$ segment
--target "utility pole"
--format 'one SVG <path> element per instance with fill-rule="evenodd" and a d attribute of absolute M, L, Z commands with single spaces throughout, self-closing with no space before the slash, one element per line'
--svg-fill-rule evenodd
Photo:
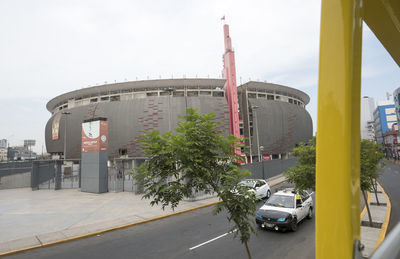
<path fill-rule="evenodd" d="M 64 160 L 66 160 L 66 148 L 67 132 L 66 134 L 67 130 L 67 116 L 71 114 L 71 112 L 62 112 L 63 115 L 65 115 L 65 120 L 64 135 L 64 151 L 63 156 L 64 154 Z"/>

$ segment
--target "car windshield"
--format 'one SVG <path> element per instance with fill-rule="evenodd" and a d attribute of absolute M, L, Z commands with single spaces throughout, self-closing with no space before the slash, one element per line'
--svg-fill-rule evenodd
<path fill-rule="evenodd" d="M 244 186 L 253 188 L 255 184 L 255 181 L 243 181 L 239 183 L 241 186 Z"/>
<path fill-rule="evenodd" d="M 279 207 L 290 208 L 294 208 L 294 200 L 293 196 L 279 195 L 275 195 L 275 194 L 271 196 L 266 203 L 266 205 Z"/>

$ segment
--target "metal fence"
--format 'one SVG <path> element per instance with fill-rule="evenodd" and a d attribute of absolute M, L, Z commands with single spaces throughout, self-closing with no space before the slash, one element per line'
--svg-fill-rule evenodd
<path fill-rule="evenodd" d="M 246 164 L 241 167 L 244 169 L 249 170 L 252 174 L 247 178 L 266 179 L 273 177 L 282 173 L 286 171 L 291 167 L 295 166 L 299 163 L 298 162 L 297 158 L 293 157 L 291 157 L 287 159 L 280 159 L 258 162 L 257 162 L 250 164 Z"/>
<path fill-rule="evenodd" d="M 134 178 L 135 172 L 136 172 L 134 168 L 140 165 L 144 161 L 136 159 L 128 158 L 116 158 L 112 164 L 108 168 L 108 187 L 109 191 L 114 192 L 132 192 L 136 194 L 139 194 L 143 192 L 143 188 L 137 184 Z"/>
<path fill-rule="evenodd" d="M 32 190 L 47 189 L 52 189 L 56 190 L 61 189 L 75 189 L 80 188 L 80 160 L 38 160 L 33 162 L 32 167 L 31 182 L 31 186 Z"/>

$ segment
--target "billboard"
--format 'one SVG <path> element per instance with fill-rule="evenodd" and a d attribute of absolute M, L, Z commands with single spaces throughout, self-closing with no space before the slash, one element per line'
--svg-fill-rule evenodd
<path fill-rule="evenodd" d="M 59 138 L 59 126 L 61 117 L 61 113 L 57 113 L 54 117 L 52 124 L 52 140 L 58 140 Z"/>
<path fill-rule="evenodd" d="M 96 120 L 92 121 L 87 121 L 82 124 L 82 153 L 93 152 L 106 152 L 108 148 L 108 121 L 104 120 Z"/>
<path fill-rule="evenodd" d="M 24 147 L 26 147 L 35 146 L 36 142 L 36 140 L 24 140 Z"/>

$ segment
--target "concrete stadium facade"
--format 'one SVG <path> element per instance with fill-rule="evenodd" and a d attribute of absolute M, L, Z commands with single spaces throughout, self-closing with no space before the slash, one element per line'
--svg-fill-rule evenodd
<path fill-rule="evenodd" d="M 221 129 L 225 135 L 229 134 L 229 111 L 224 89 L 225 79 L 165 79 L 128 82 L 104 85 L 86 88 L 66 93 L 56 97 L 47 103 L 47 109 L 53 114 L 46 125 L 45 134 L 47 151 L 52 154 L 63 156 L 65 148 L 66 159 L 76 159 L 81 157 L 81 124 L 85 120 L 97 117 L 103 117 L 108 119 L 109 127 L 109 137 L 108 155 L 110 160 L 120 157 L 129 157 L 135 159 L 144 159 L 144 154 L 137 140 L 144 131 L 158 130 L 164 132 L 175 129 L 180 116 L 184 115 L 187 107 L 198 108 L 200 113 L 215 112 L 217 121 L 222 121 Z M 273 155 L 284 154 L 290 151 L 297 143 L 306 141 L 312 137 L 312 120 L 305 108 L 309 101 L 309 96 L 303 92 L 286 86 L 257 82 L 249 82 L 237 88 L 239 105 L 240 129 L 241 135 L 247 138 L 246 143 L 252 150 L 244 150 L 247 156 L 251 155 L 256 156 L 258 152 L 258 146 L 263 146 L 261 153 L 265 155 Z M 259 137 L 258 145 L 256 139 L 256 132 Z M 256 118 L 258 127 L 254 123 Z"/>

